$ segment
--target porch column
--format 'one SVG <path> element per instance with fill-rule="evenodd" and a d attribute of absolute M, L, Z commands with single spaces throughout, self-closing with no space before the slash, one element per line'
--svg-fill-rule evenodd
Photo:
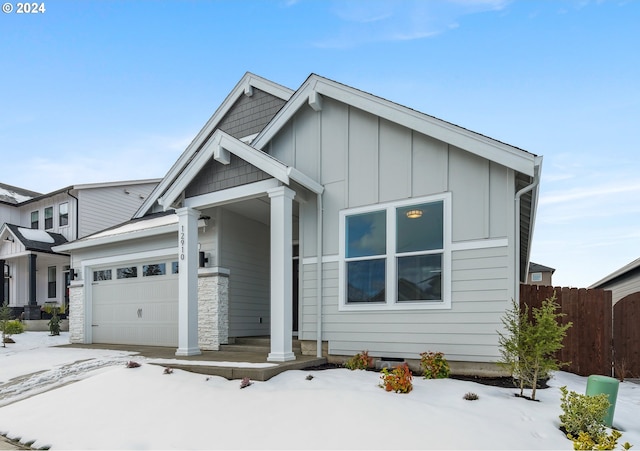
<path fill-rule="evenodd" d="M 178 348 L 176 352 L 176 356 L 187 356 L 201 354 L 198 344 L 198 234 L 197 224 L 200 212 L 192 208 L 177 208 L 176 213 L 179 219 L 178 230 L 179 277 L 178 336 Z"/>
<path fill-rule="evenodd" d="M 37 303 L 36 278 L 37 273 L 36 270 L 36 265 L 37 255 L 32 253 L 28 255 L 29 273 L 28 278 L 29 276 L 28 288 L 29 286 L 28 295 L 29 301 L 27 305 L 24 306 L 25 319 L 30 320 L 37 320 L 41 318 L 40 308 Z"/>
<path fill-rule="evenodd" d="M 268 356 L 267 361 L 281 362 L 295 360 L 295 356 L 292 350 L 292 201 L 296 193 L 284 186 L 267 191 L 271 201 L 270 216 L 270 276 L 271 350 Z"/>
<path fill-rule="evenodd" d="M 8 305 L 9 300 L 7 298 L 5 301 L 5 285 L 6 281 L 5 276 L 5 272 L 6 268 L 5 267 L 6 261 L 2 259 L 0 259 L 0 267 L 2 272 L 0 276 L 0 306 L 3 306 L 6 301 Z"/>

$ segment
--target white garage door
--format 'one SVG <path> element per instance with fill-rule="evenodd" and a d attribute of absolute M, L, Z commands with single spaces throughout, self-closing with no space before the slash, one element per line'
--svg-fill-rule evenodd
<path fill-rule="evenodd" d="M 160 262 L 156 261 L 94 269 L 92 287 L 93 316 L 92 320 L 92 342 L 99 343 L 165 346 L 178 346 L 178 278 L 176 262 Z"/>

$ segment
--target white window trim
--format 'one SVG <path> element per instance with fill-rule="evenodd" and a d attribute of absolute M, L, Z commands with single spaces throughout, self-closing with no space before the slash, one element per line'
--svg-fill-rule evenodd
<path fill-rule="evenodd" d="M 392 311 L 415 310 L 451 310 L 451 256 L 452 252 L 451 233 L 451 192 L 441 194 L 372 205 L 342 210 L 339 213 L 339 272 L 338 276 L 339 280 L 338 311 Z M 346 276 L 345 239 L 346 235 L 345 226 L 347 216 L 383 210 L 387 210 L 387 246 L 389 247 L 390 240 L 395 240 L 395 208 L 438 201 L 443 201 L 443 229 L 442 294 L 442 301 L 419 301 L 395 302 L 397 287 L 396 281 L 395 244 L 393 247 L 394 253 L 387 249 L 386 262 L 392 262 L 387 264 L 386 297 L 386 303 L 370 303 L 346 304 Z M 393 214 L 388 213 L 391 209 Z"/>

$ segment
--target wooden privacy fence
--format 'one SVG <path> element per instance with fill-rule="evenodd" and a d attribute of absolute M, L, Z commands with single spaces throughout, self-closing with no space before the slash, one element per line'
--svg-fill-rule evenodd
<path fill-rule="evenodd" d="M 528 304 L 530 310 L 534 307 L 539 308 L 544 300 L 553 296 L 555 291 L 556 301 L 560 306 L 560 312 L 566 315 L 562 317 L 562 323 L 572 322 L 573 326 L 567 330 L 567 334 L 563 343 L 564 347 L 557 353 L 558 360 L 562 362 L 571 362 L 563 370 L 583 376 L 595 374 L 611 376 L 613 356 L 612 345 L 612 299 L 610 291 L 599 289 L 584 289 L 529 285 L 520 285 L 520 305 Z"/>
<path fill-rule="evenodd" d="M 614 355 L 614 368 L 616 377 L 623 378 L 636 378 L 640 377 L 640 326 L 638 323 L 640 319 L 640 291 L 627 296 L 615 303 L 613 310 L 613 333 Z"/>

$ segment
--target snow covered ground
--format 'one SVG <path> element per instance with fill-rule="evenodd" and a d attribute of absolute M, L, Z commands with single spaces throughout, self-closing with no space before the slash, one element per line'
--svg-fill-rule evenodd
<path fill-rule="evenodd" d="M 451 379 L 437 380 L 414 379 L 414 390 L 408 394 L 388 393 L 378 387 L 379 378 L 377 373 L 342 369 L 318 371 L 288 371 L 265 382 L 256 382 L 241 391 L 239 382 L 176 370 L 166 375 L 162 366 L 153 365 L 143 358 L 118 351 L 62 348 L 56 346 L 68 343 L 68 333 L 52 338 L 45 332 L 28 332 L 13 337 L 16 343 L 0 349 L 0 433 L 37 447 L 50 446 L 52 450 L 63 449 L 390 449 L 572 449 L 572 445 L 559 429 L 560 399 L 559 387 L 565 385 L 571 390 L 584 394 L 587 378 L 558 371 L 550 381 L 551 388 L 538 391 L 539 403 L 514 397 L 515 389 L 504 389 Z M 628 442 L 640 448 L 640 385 L 625 382 L 620 384 L 614 423 L 623 433 L 620 443 Z M 475 402 L 462 398 L 469 391 L 480 396 Z M 129 359 L 141 363 L 140 368 L 126 368 Z"/>

